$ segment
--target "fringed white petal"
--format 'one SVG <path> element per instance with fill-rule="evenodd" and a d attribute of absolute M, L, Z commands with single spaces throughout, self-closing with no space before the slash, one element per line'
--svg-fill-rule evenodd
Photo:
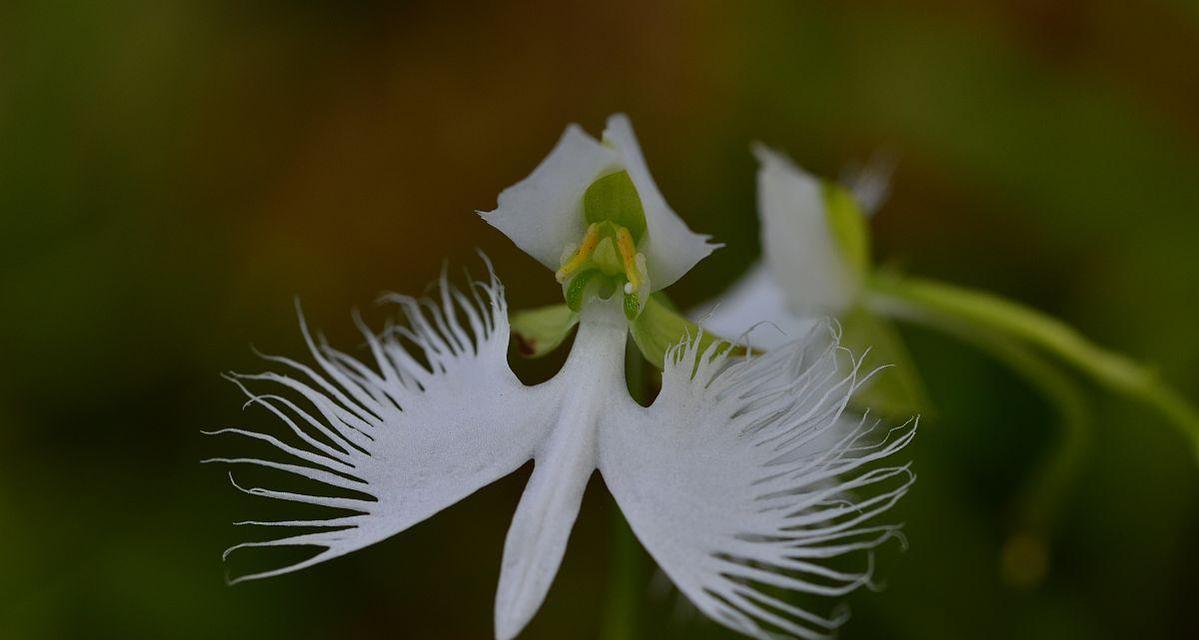
<path fill-rule="evenodd" d="M 582 199 L 585 191 L 597 178 L 620 170 L 620 156 L 612 149 L 601 144 L 577 125 L 569 125 L 552 151 L 528 177 L 501 192 L 495 210 L 490 212 L 480 212 L 484 220 L 509 237 L 517 246 L 551 270 L 557 270 L 564 247 L 580 241 L 587 226 L 584 220 Z"/>
<path fill-rule="evenodd" d="M 848 307 L 857 295 L 858 284 L 830 229 L 820 181 L 797 166 L 786 156 L 762 145 L 756 145 L 753 150 L 760 163 L 758 175 L 758 203 L 763 251 L 766 263 L 781 287 L 790 309 L 797 314 L 836 314 Z"/>
<path fill-rule="evenodd" d="M 311 546 L 320 551 L 302 562 L 236 578 L 233 582 L 269 577 L 301 569 L 372 544 L 412 526 L 528 462 L 549 429 L 553 408 L 550 396 L 541 389 L 525 387 L 510 370 L 506 360 L 509 330 L 503 287 L 493 273 L 489 282 L 473 282 L 465 292 L 449 285 L 443 273 L 438 300 L 418 300 L 399 295 L 388 297 L 401 308 L 407 324 L 391 326 L 378 337 L 358 321 L 371 355 L 368 365 L 313 338 L 301 318 L 301 326 L 316 367 L 286 358 L 263 356 L 285 368 L 291 375 L 272 373 L 230 376 L 255 405 L 263 406 L 285 425 L 288 438 L 241 429 L 215 431 L 268 443 L 284 456 L 282 461 L 245 457 L 218 458 L 211 461 L 265 467 L 324 485 L 329 496 L 233 485 L 247 494 L 353 512 L 319 520 L 247 521 L 248 525 L 318 529 L 314 532 L 236 545 L 225 552 L 258 547 Z M 257 392 L 256 383 L 272 383 L 277 393 Z"/>
<path fill-rule="evenodd" d="M 753 266 L 746 275 L 715 300 L 709 302 L 689 314 L 694 321 L 713 333 L 758 349 L 769 350 L 782 346 L 808 334 L 820 321 L 816 316 L 798 316 L 789 308 L 782 289 L 771 272 L 760 263 Z"/>
<path fill-rule="evenodd" d="M 900 535 L 898 526 L 873 524 L 873 519 L 897 502 L 915 479 L 907 466 L 884 466 L 915 434 L 915 420 L 895 429 L 879 429 L 877 421 L 865 417 L 846 429 L 841 421 L 850 395 L 869 377 L 829 330 L 827 340 L 818 335 L 759 356 L 733 361 L 712 347 L 700 353 L 698 339 L 683 343 L 668 354 L 661 394 L 651 408 L 608 413 L 600 426 L 599 469 L 638 538 L 679 588 L 702 612 L 729 628 L 756 638 L 825 638 L 843 622 L 846 614 L 822 616 L 771 594 L 777 589 L 825 596 L 841 596 L 872 581 L 872 547 Z M 827 561 L 843 556 L 857 566 L 856 570 L 834 569 Z"/>
<path fill-rule="evenodd" d="M 629 120 L 623 113 L 609 117 L 602 141 L 618 153 L 641 199 L 646 219 L 647 235 L 639 248 L 646 256 L 650 281 L 655 291 L 666 287 L 678 280 L 696 264 L 722 245 L 709 243 L 710 236 L 694 233 L 668 205 L 653 179 Z"/>

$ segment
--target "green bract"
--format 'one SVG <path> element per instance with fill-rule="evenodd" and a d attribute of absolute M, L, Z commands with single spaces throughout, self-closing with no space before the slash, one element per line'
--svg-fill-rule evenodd
<path fill-rule="evenodd" d="M 511 314 L 511 328 L 519 353 L 524 357 L 537 358 L 548 354 L 559 346 L 578 322 L 578 314 L 566 305 L 558 304 Z"/>
<path fill-rule="evenodd" d="M 875 375 L 869 384 L 862 387 L 852 400 L 857 407 L 869 407 L 886 418 L 898 421 L 915 414 L 929 414 L 931 409 L 924 383 L 898 330 L 889 319 L 872 313 L 862 306 L 857 306 L 839 316 L 842 331 L 841 342 L 856 353 L 870 353 L 866 368 L 872 368 L 877 363 L 885 363 L 889 367 L 885 375 Z"/>
<path fill-rule="evenodd" d="M 853 194 L 839 184 L 824 180 L 821 185 L 827 223 L 832 239 L 855 279 L 860 283 L 870 269 L 870 238 L 866 218 Z"/>
<path fill-rule="evenodd" d="M 662 293 L 656 293 L 649 298 L 641 315 L 630 323 L 630 331 L 635 343 L 649 362 L 662 369 L 667 349 L 685 339 L 699 336 L 699 351 L 704 351 L 713 343 L 723 343 L 736 350 L 735 353 L 744 353 L 744 348 L 707 331 L 702 332 L 699 326 L 677 313 L 668 299 Z"/>
<path fill-rule="evenodd" d="M 638 348 L 646 359 L 658 369 L 663 368 L 665 355 L 668 348 L 687 338 L 701 335 L 701 327 L 678 313 L 674 306 L 663 293 L 655 293 L 649 297 L 642 312 L 629 323 L 629 330 Z M 522 356 L 534 358 L 543 356 L 559 346 L 578 322 L 578 315 L 567 303 L 511 313 L 511 325 L 518 351 Z M 745 347 L 735 344 L 716 334 L 703 330 L 700 340 L 701 351 L 714 343 L 724 342 L 737 353 L 745 353 Z M 592 271 L 580 275 L 576 281 L 586 276 L 589 280 L 599 273 Z"/>

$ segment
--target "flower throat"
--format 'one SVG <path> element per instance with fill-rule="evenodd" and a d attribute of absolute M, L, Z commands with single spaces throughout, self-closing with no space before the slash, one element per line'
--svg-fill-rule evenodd
<path fill-rule="evenodd" d="M 561 258 L 561 266 L 554 276 L 563 286 L 564 297 L 571 310 L 579 311 L 585 302 L 596 297 L 607 299 L 619 289 L 622 293 L 624 313 L 629 320 L 635 319 L 643 310 L 650 291 L 650 285 L 645 256 L 636 249 L 646 232 L 646 222 L 641 200 L 628 173 L 621 171 L 600 178 L 590 185 L 583 196 L 583 212 L 588 226 L 581 242 L 567 246 Z"/>

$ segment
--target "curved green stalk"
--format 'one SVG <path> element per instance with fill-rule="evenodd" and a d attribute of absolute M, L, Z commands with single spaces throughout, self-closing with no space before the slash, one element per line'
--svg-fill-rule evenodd
<path fill-rule="evenodd" d="M 1090 415 L 1086 401 L 1073 380 L 1062 370 L 1033 351 L 1016 342 L 996 336 L 990 339 L 979 340 L 978 344 L 1006 364 L 1036 387 L 1057 412 L 1061 425 L 1056 450 L 1047 457 L 1021 500 L 1021 526 L 1031 535 L 1045 535 L 1052 529 L 1058 508 L 1078 472 L 1080 462 L 1090 436 Z"/>
<path fill-rule="evenodd" d="M 1017 501 L 1016 527 L 1004 545 L 1001 558 L 1002 575 L 1012 585 L 1025 587 L 1037 586 L 1048 571 L 1050 559 L 1050 541 L 1060 509 L 1079 474 L 1081 460 L 1090 436 L 1090 417 L 1086 402 L 1073 380 L 1058 367 L 1019 343 L 996 336 L 983 346 L 1033 384 L 1052 405 L 1058 414 L 1061 426 L 1055 445 L 1036 470 Z"/>
<path fill-rule="evenodd" d="M 1195 454 L 1199 457 L 1199 413 L 1176 391 L 1159 378 L 1155 372 L 1126 357 L 1093 344 L 1065 323 L 1029 308 L 993 295 L 926 280 L 881 274 L 871 283 L 872 291 L 869 305 L 880 313 L 911 319 L 930 314 L 951 318 L 970 327 L 983 329 L 1026 342 L 1061 358 L 1109 389 L 1152 406 L 1190 438 Z"/>
<path fill-rule="evenodd" d="M 993 332 L 968 328 L 947 318 L 926 314 L 912 319 L 971 344 L 1000 361 L 1031 384 L 1050 404 L 1060 420 L 1060 430 L 1051 451 L 1046 455 L 1015 502 L 1015 525 L 1004 545 L 1000 559 L 1001 574 L 1008 583 L 1020 587 L 1033 587 L 1040 583 L 1047 572 L 1050 559 L 1049 543 L 1060 507 L 1078 475 L 1081 460 L 1090 437 L 1090 411 L 1074 380 L 1060 368 L 1020 342 Z"/>

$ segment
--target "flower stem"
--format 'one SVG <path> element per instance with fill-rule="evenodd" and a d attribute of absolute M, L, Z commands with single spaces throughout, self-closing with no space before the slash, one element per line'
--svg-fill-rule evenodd
<path fill-rule="evenodd" d="M 602 631 L 603 640 L 632 640 L 638 637 L 639 606 L 643 590 L 641 549 L 638 542 L 619 509 L 614 507 L 611 518 L 609 587 Z"/>
<path fill-rule="evenodd" d="M 601 637 L 605 640 L 633 640 L 638 637 L 640 607 L 646 584 L 645 563 L 640 545 L 617 505 L 613 504 L 610 522 L 609 586 Z M 645 367 L 647 363 L 636 346 L 630 341 L 626 348 L 626 378 L 630 394 L 636 400 L 643 403 L 647 400 L 648 392 Z"/>
<path fill-rule="evenodd" d="M 927 326 L 956 337 L 990 354 L 1028 382 L 1049 402 L 1060 421 L 1060 429 L 1051 449 L 1039 464 L 1014 504 L 1014 525 L 1001 553 L 1000 570 L 1005 581 L 1016 587 L 1035 587 L 1042 582 L 1049 569 L 1050 559 L 1050 541 L 1060 508 L 1077 477 L 1082 457 L 1090 437 L 1090 413 L 1075 381 L 1061 368 L 1021 342 L 994 332 L 965 327 L 959 323 L 942 321 L 928 314 L 921 318 Z"/>
<path fill-rule="evenodd" d="M 1057 356 L 1111 390 L 1155 408 L 1190 439 L 1195 455 L 1199 457 L 1199 413 L 1175 390 L 1162 381 L 1155 372 L 1124 356 L 1095 345 L 1065 323 L 1029 308 L 993 295 L 926 280 L 886 274 L 878 276 L 871 284 L 870 307 L 877 312 L 910 320 L 920 320 L 929 316 L 945 318 L 971 328 L 982 329 L 1024 342 Z"/>

